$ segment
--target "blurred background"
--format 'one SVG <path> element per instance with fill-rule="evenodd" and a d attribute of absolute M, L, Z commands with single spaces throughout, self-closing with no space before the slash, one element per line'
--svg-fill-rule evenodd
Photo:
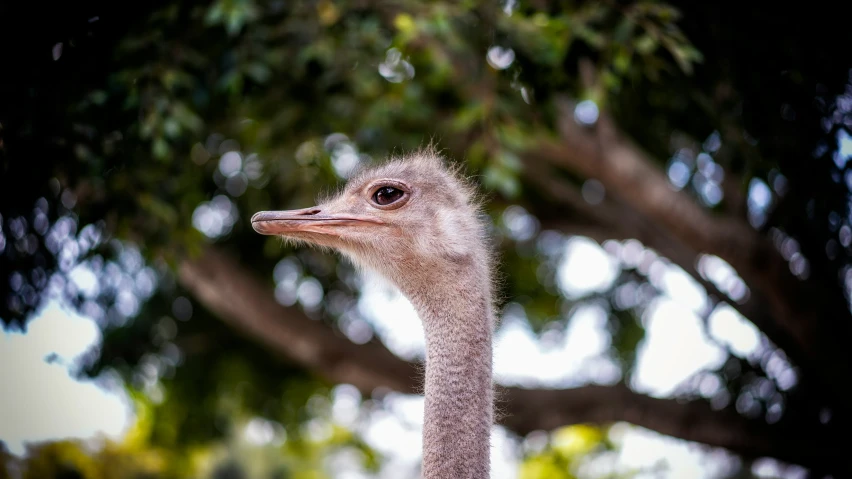
<path fill-rule="evenodd" d="M 841 3 L 815 2 L 789 7 L 727 2 L 587 1 L 156 0 L 145 2 L 32 2 L 0 2 L 0 451 L 0 478 L 418 478 L 423 404 L 411 381 L 424 350 L 421 324 L 408 301 L 379 279 L 359 274 L 339 256 L 293 247 L 253 232 L 248 219 L 257 210 L 303 208 L 341 185 L 356 168 L 431 142 L 475 177 L 484 196 L 500 260 L 502 321 L 496 334 L 495 369 L 505 414 L 493 430 L 492 465 L 494 478 L 838 478 L 852 475 L 849 453 L 852 400 L 852 315 L 850 308 L 852 105 L 850 34 Z"/>

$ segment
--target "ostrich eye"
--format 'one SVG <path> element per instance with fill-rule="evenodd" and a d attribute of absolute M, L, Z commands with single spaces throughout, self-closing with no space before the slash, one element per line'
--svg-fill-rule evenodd
<path fill-rule="evenodd" d="M 373 196 L 373 200 L 377 205 L 385 206 L 395 202 L 404 196 L 404 192 L 399 189 L 387 186 L 378 189 Z"/>

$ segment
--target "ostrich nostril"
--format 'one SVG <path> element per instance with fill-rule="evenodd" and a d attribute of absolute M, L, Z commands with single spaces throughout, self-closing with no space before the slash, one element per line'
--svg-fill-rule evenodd
<path fill-rule="evenodd" d="M 296 210 L 276 211 L 262 211 L 257 213 L 252 216 L 251 221 L 253 223 L 268 221 L 284 221 L 289 219 L 291 220 L 297 217 L 306 216 L 313 216 L 319 214 L 323 210 L 313 207 L 315 208 L 308 208 Z"/>

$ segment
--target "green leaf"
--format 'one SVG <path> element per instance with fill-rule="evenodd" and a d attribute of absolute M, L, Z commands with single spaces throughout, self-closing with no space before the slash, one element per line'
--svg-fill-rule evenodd
<path fill-rule="evenodd" d="M 161 160 L 165 160 L 169 157 L 170 149 L 168 144 L 164 138 L 158 137 L 152 143 L 152 153 L 155 159 Z"/>
<path fill-rule="evenodd" d="M 484 183 L 486 187 L 497 189 L 501 194 L 507 198 L 512 199 L 517 197 L 520 191 L 520 184 L 516 175 L 511 168 L 506 165 L 504 161 L 499 161 L 498 164 L 486 166 L 484 170 Z M 498 158 L 505 156 L 501 155 Z"/>
<path fill-rule="evenodd" d="M 172 109 L 172 113 L 182 126 L 196 133 L 201 131 L 204 126 L 204 121 L 196 113 L 191 110 L 182 102 L 178 102 L 173 105 Z"/>
<path fill-rule="evenodd" d="M 498 157 L 500 165 L 505 168 L 509 172 L 516 173 L 522 170 L 522 164 L 520 158 L 514 153 L 508 150 L 502 150 Z"/>
<path fill-rule="evenodd" d="M 466 105 L 455 114 L 451 122 L 451 129 L 458 131 L 462 131 L 471 128 L 476 123 L 482 121 L 485 112 L 484 105 L 480 102 L 473 102 L 470 104 Z"/>
<path fill-rule="evenodd" d="M 272 74 L 270 68 L 265 64 L 258 62 L 254 62 L 249 65 L 246 69 L 247 75 L 258 83 L 266 83 Z"/>
<path fill-rule="evenodd" d="M 168 117 L 163 123 L 163 130 L 166 136 L 170 138 L 177 138 L 181 132 L 181 128 L 179 123 L 176 118 Z"/>
<path fill-rule="evenodd" d="M 636 39 L 634 43 L 635 48 L 640 54 L 645 55 L 649 54 L 657 48 L 658 44 L 655 38 L 648 34 L 644 34 Z"/>
<path fill-rule="evenodd" d="M 216 2 L 209 8 L 205 17 L 205 23 L 208 25 L 215 25 L 221 22 L 224 17 L 224 8 L 222 2 Z"/>
<path fill-rule="evenodd" d="M 138 203 L 143 209 L 153 214 L 157 218 L 167 224 L 172 225 L 177 222 L 177 212 L 170 204 L 150 194 L 144 194 L 139 196 Z"/>
<path fill-rule="evenodd" d="M 628 41 L 632 35 L 634 29 L 636 25 L 632 18 L 628 16 L 624 16 L 617 26 L 613 32 L 613 39 L 615 42 L 624 43 Z"/>
<path fill-rule="evenodd" d="M 89 96 L 89 100 L 93 103 L 97 105 L 102 105 L 106 102 L 107 98 L 107 93 L 102 90 L 97 90 L 92 92 Z"/>
<path fill-rule="evenodd" d="M 616 72 L 622 74 L 626 73 L 629 69 L 631 62 L 631 54 L 628 50 L 624 49 L 619 49 L 616 54 L 613 60 L 613 67 Z"/>

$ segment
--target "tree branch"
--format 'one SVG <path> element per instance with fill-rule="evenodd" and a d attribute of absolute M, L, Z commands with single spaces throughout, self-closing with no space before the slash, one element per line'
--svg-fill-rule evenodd
<path fill-rule="evenodd" d="M 333 382 L 345 382 L 353 385 L 367 395 L 380 386 L 406 393 L 419 393 L 419 366 L 402 361 L 376 340 L 360 345 L 351 342 L 320 322 L 311 319 L 296 307 L 286 307 L 276 303 L 273 292 L 220 251 L 209 248 L 201 258 L 183 261 L 178 272 L 180 284 L 193 293 L 195 298 L 218 317 L 238 331 Z"/>
<path fill-rule="evenodd" d="M 507 397 L 512 415 L 504 419 L 503 424 L 512 431 L 523 434 L 536 430 L 549 430 L 569 424 L 586 423 L 602 424 L 623 421 L 667 435 L 712 446 L 722 447 L 745 458 L 772 457 L 786 462 L 810 467 L 847 468 L 842 459 L 844 452 L 838 443 L 772 426 L 760 421 L 750 421 L 730 410 L 713 410 L 707 402 L 702 400 L 681 401 L 677 399 L 660 399 L 636 393 L 622 384 L 610 386 L 595 385 L 559 390 L 508 388 Z M 808 442 L 819 440 L 819 445 Z"/>
<path fill-rule="evenodd" d="M 731 306 L 758 327 L 780 348 L 795 350 L 796 346 L 785 332 L 780 329 L 770 313 L 769 308 L 760 291 L 752 291 L 749 298 L 741 303 L 733 300 L 700 274 L 696 267 L 698 253 L 649 222 L 634 209 L 612 197 L 607 198 L 597 205 L 591 205 L 567 182 L 558 178 L 547 165 L 525 158 L 524 163 L 524 175 L 554 202 L 568 206 L 588 218 L 587 223 L 598 224 L 597 228 L 588 227 L 581 231 L 574 227 L 575 221 L 567 219 L 563 212 L 554 212 L 552 208 L 542 211 L 532 210 L 543 226 L 578 234 L 589 232 L 596 241 L 633 238 L 654 249 L 686 272 L 707 291 L 708 295 Z"/>
<path fill-rule="evenodd" d="M 184 260 L 179 268 L 178 280 L 202 304 L 237 331 L 262 344 L 274 352 L 299 363 L 331 381 L 352 384 L 368 396 L 378 388 L 388 388 L 405 393 L 417 393 L 420 389 L 420 366 L 403 360 L 393 354 L 377 341 L 356 345 L 323 323 L 310 319 L 297 308 L 285 307 L 276 302 L 272 290 L 226 255 L 210 247 L 198 258 Z M 625 421 L 676 437 L 730 450 L 748 457 L 768 456 L 805 465 L 834 461 L 839 454 L 839 446 L 821 444 L 813 437 L 786 433 L 759 421 L 752 421 L 730 412 L 712 410 L 705 402 L 695 401 L 684 403 L 674 399 L 656 399 L 633 392 L 623 385 L 609 386 L 588 386 L 564 390 L 528 389 L 498 386 L 502 425 L 521 435 L 539 429 L 549 430 L 563 425 L 588 422 L 603 423 Z"/>
<path fill-rule="evenodd" d="M 753 290 L 760 293 L 768 306 L 777 331 L 774 341 L 784 347 L 789 356 L 806 369 L 820 377 L 823 385 L 834 397 L 835 406 L 842 406 L 841 398 L 852 396 L 852 384 L 846 381 L 837 381 L 837 377 L 852 377 L 852 359 L 847 348 L 837 342 L 844 335 L 833 332 L 833 326 L 852 322 L 848 309 L 839 309 L 809 282 L 799 280 L 792 275 L 785 260 L 769 241 L 740 219 L 712 215 L 687 195 L 672 188 L 663 174 L 642 150 L 624 136 L 605 112 L 601 113 L 597 124 L 592 128 L 585 128 L 573 120 L 573 102 L 561 98 L 556 103 L 560 111 L 559 126 L 561 140 L 557 142 L 542 140 L 528 155 L 587 177 L 598 179 L 611 192 L 673 237 L 696 251 L 715 254 L 733 266 Z M 825 322 L 821 316 L 844 314 L 844 321 Z"/>

